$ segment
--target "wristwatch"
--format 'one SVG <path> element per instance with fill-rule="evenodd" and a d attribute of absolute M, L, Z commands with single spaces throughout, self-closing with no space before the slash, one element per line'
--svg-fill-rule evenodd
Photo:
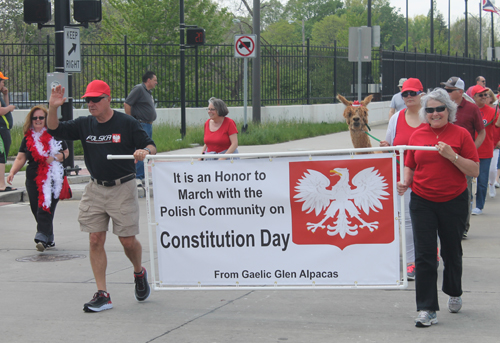
<path fill-rule="evenodd" d="M 148 152 L 151 156 L 151 150 L 149 148 L 146 147 L 142 149 L 148 151 Z"/>

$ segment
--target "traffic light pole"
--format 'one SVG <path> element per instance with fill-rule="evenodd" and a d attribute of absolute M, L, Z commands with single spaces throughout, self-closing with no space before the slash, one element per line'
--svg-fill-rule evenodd
<path fill-rule="evenodd" d="M 186 132 L 186 115 L 185 92 L 185 48 L 186 50 L 184 32 L 185 28 L 184 17 L 184 0 L 180 0 L 180 74 L 181 72 L 180 79 L 180 83 L 181 83 L 180 87 L 181 117 L 181 139 L 184 139 Z"/>
<path fill-rule="evenodd" d="M 66 70 L 74 72 L 80 72 L 79 64 L 77 68 L 69 63 L 74 61 L 68 61 L 68 69 L 65 65 L 67 56 L 74 52 L 76 44 L 73 44 L 73 48 L 66 55 L 64 49 L 64 44 L 68 42 L 67 39 L 76 39 L 70 33 L 65 37 L 65 27 L 76 26 L 88 27 L 88 22 L 99 22 L 102 18 L 102 9 L 101 0 L 73 0 L 74 19 L 81 24 L 70 24 L 70 0 L 54 0 L 54 25 L 46 25 L 47 22 L 51 21 L 51 0 L 24 0 L 24 21 L 28 24 L 36 23 L 39 29 L 51 27 L 55 27 L 55 72 L 65 74 Z M 72 74 L 67 72 L 67 101 L 61 107 L 61 121 L 73 120 L 73 101 Z M 74 154 L 73 141 L 68 141 L 69 157 L 62 163 L 68 172 L 74 171 L 78 174 L 79 168 L 74 166 Z M 47 59 L 49 59 L 49 52 L 47 52 Z M 78 57 L 76 61 L 80 62 Z M 48 82 L 49 76 L 46 77 Z M 67 28 L 66 32 L 70 32 Z"/>
<path fill-rule="evenodd" d="M 54 6 L 55 26 L 55 71 L 58 72 L 64 73 L 64 27 L 70 25 L 70 5 L 69 0 L 55 0 Z M 62 121 L 67 121 L 73 119 L 73 99 L 72 78 L 72 74 L 68 72 L 68 87 L 67 91 L 68 97 L 68 101 L 61 106 Z M 74 167 L 74 148 L 73 141 L 67 141 L 69 152 L 69 156 L 64 162 L 63 167 L 73 169 Z"/>

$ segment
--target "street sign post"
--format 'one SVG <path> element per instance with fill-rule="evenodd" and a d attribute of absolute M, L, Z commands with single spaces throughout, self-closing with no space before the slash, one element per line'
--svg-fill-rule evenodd
<path fill-rule="evenodd" d="M 252 34 L 246 35 L 235 35 L 235 45 L 234 43 L 235 51 L 235 58 L 255 58 L 256 56 L 255 43 L 256 39 L 256 35 Z"/>
<path fill-rule="evenodd" d="M 73 27 L 64 27 L 64 72 L 81 72 L 81 64 L 80 41 L 80 29 Z"/>
<path fill-rule="evenodd" d="M 48 73 L 46 78 L 47 82 L 47 102 L 49 101 L 51 94 L 52 89 L 60 85 L 60 86 L 64 87 L 65 91 L 63 96 L 66 97 L 65 103 L 69 103 L 69 99 L 68 92 L 69 88 L 68 73 L 54 72 L 50 72 L 52 73 Z M 61 107 L 58 107 L 57 112 L 58 118 L 62 119 L 62 112 Z"/>
<path fill-rule="evenodd" d="M 248 128 L 247 121 L 247 106 L 248 84 L 248 80 L 247 76 L 248 72 L 248 58 L 256 58 L 255 47 L 256 35 L 235 35 L 235 58 L 244 58 L 244 120 L 244 124 L 242 128 L 242 132 L 246 132 Z"/>

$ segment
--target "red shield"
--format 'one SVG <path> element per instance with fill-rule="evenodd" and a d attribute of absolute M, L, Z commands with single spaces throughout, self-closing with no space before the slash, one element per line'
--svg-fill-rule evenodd
<path fill-rule="evenodd" d="M 347 246 L 357 244 L 387 244 L 394 241 L 394 230 L 395 220 L 394 216 L 393 171 L 393 158 L 379 158 L 375 159 L 358 159 L 323 161 L 290 162 L 290 195 L 292 215 L 292 239 L 295 244 L 328 244 L 337 246 L 342 250 Z M 329 179 L 330 185 L 326 186 L 326 190 L 332 190 L 340 180 L 340 176 L 330 173 L 334 168 L 347 168 L 349 172 L 349 189 L 344 194 L 357 189 L 352 183 L 352 178 L 361 171 L 371 167 L 382 177 L 387 186 L 384 190 L 389 195 L 384 195 L 380 201 L 382 208 L 377 207 L 375 212 L 371 208 L 368 214 L 360 207 L 356 206 L 359 213 L 358 218 L 352 216 L 341 208 L 335 213 L 334 217 L 329 217 L 323 222 L 324 228 L 319 227 L 315 230 L 308 230 L 308 223 L 319 224 L 327 215 L 325 213 L 335 200 L 331 200 L 329 205 L 316 216 L 316 211 L 303 208 L 304 203 L 295 196 L 299 193 L 296 188 L 301 180 L 310 170 L 314 170 L 322 174 Z M 356 236 L 347 234 L 342 238 L 340 234 L 330 235 L 327 226 L 336 227 L 335 223 L 338 219 L 340 211 L 344 211 L 351 226 L 358 225 Z M 368 223 L 378 222 L 378 227 L 372 231 L 368 228 L 361 228 L 362 223 L 359 218 Z M 355 206 L 353 201 L 349 206 Z"/>

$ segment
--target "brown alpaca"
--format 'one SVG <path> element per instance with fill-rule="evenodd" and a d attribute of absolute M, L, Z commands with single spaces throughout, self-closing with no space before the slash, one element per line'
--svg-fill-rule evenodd
<path fill-rule="evenodd" d="M 337 97 L 346 107 L 343 114 L 349 129 L 354 148 L 368 148 L 372 147 L 369 136 L 365 133 L 369 131 L 367 126 L 368 122 L 368 110 L 366 106 L 371 102 L 373 95 L 368 96 L 360 103 L 357 101 L 353 102 L 348 100 L 341 95 L 337 95 Z"/>

